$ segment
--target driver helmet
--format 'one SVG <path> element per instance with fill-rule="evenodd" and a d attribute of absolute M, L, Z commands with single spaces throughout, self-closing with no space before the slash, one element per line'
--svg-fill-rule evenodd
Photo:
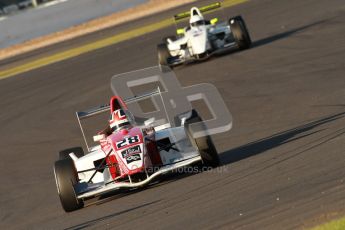
<path fill-rule="evenodd" d="M 205 23 L 204 18 L 198 15 L 193 15 L 192 17 L 191 15 L 190 21 L 190 25 L 193 29 L 193 27 L 197 27 L 201 25 L 204 25 Z"/>
<path fill-rule="evenodd" d="M 114 113 L 111 114 L 111 118 L 109 122 L 110 128 L 114 131 L 115 131 L 122 128 L 123 127 L 130 124 L 129 120 L 124 110 L 122 109 L 118 109 L 112 112 Z"/>

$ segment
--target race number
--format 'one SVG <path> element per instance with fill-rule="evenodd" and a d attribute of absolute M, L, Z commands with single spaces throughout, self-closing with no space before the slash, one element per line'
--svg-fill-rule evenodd
<path fill-rule="evenodd" d="M 123 148 L 129 145 L 133 145 L 132 144 L 140 142 L 140 140 L 139 135 L 134 136 L 125 138 L 122 140 L 118 142 L 116 142 L 116 146 L 118 149 Z"/>

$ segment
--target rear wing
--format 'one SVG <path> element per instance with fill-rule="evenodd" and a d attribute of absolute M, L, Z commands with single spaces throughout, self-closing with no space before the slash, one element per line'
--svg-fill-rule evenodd
<path fill-rule="evenodd" d="M 105 104 L 107 105 L 101 105 L 97 107 L 84 111 L 76 112 L 76 117 L 77 115 L 78 120 L 82 120 L 96 115 L 110 110 L 110 104 Z M 148 98 L 155 95 L 159 95 L 161 92 L 159 88 L 157 88 L 157 90 L 147 93 L 141 95 L 137 95 L 133 97 L 125 99 L 124 102 L 126 103 L 130 103 L 139 100 Z"/>
<path fill-rule="evenodd" d="M 110 111 L 110 104 L 104 104 L 106 105 L 101 105 L 97 107 L 84 111 L 76 112 L 77 119 L 81 130 L 84 141 L 89 152 L 91 148 L 88 145 L 87 141 L 81 122 L 81 120 L 92 117 L 99 114 L 109 111 Z M 158 86 L 157 90 L 147 93 L 141 95 L 137 95 L 133 97 L 125 99 L 124 102 L 125 103 L 129 103 L 148 98 L 155 95 L 161 95 L 161 92 L 159 87 Z"/>
<path fill-rule="evenodd" d="M 219 2 L 218 2 L 205 6 L 198 8 L 201 13 L 202 13 L 216 9 L 221 7 L 221 3 Z M 176 21 L 189 17 L 190 17 L 190 11 L 188 11 L 186 12 L 181 13 L 174 15 L 175 22 Z"/>

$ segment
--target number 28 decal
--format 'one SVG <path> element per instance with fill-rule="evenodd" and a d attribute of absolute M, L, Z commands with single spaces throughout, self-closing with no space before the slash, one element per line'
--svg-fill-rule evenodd
<path fill-rule="evenodd" d="M 135 135 L 137 136 L 128 137 L 123 139 L 123 140 L 116 142 L 116 147 L 118 148 L 122 148 L 128 145 L 129 145 L 140 142 L 140 140 L 139 135 Z"/>

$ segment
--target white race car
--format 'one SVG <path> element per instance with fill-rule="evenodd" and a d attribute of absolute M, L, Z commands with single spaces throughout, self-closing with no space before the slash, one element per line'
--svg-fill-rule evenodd
<path fill-rule="evenodd" d="M 181 13 L 174 16 L 176 21 L 185 18 L 190 17 L 189 22 L 189 26 L 177 30 L 178 38 L 171 36 L 165 39 L 164 42 L 157 46 L 158 58 L 159 65 L 173 66 L 190 61 L 200 60 L 204 60 L 214 54 L 234 49 L 240 49 L 240 50 L 249 48 L 251 44 L 251 39 L 244 21 L 241 16 L 238 16 L 231 18 L 227 21 L 218 23 L 218 17 L 207 21 L 201 13 L 221 7 L 221 4 L 218 2 L 201 8 L 193 7 L 191 8 L 190 12 Z"/>
<path fill-rule="evenodd" d="M 79 147 L 64 150 L 60 152 L 59 158 L 54 165 L 54 172 L 57 189 L 63 209 L 68 212 L 83 208 L 85 200 L 112 191 L 120 189 L 134 189 L 148 185 L 159 176 L 185 166 L 200 162 L 209 167 L 215 167 L 219 165 L 218 153 L 209 135 L 194 139 L 190 126 L 203 123 L 195 110 L 182 114 L 176 118 L 179 125 L 174 127 L 164 119 L 159 120 L 151 119 L 140 121 L 129 112 L 127 104 L 152 97 L 160 97 L 161 91 L 153 92 L 132 98 L 123 101 L 119 96 L 112 97 L 109 105 L 103 106 L 84 112 L 77 112 L 77 116 L 88 151 L 84 154 L 83 149 Z M 110 111 L 111 117 L 108 127 L 93 137 L 93 141 L 97 142 L 96 146 L 90 148 L 81 121 L 87 118 L 94 117 Z"/>

